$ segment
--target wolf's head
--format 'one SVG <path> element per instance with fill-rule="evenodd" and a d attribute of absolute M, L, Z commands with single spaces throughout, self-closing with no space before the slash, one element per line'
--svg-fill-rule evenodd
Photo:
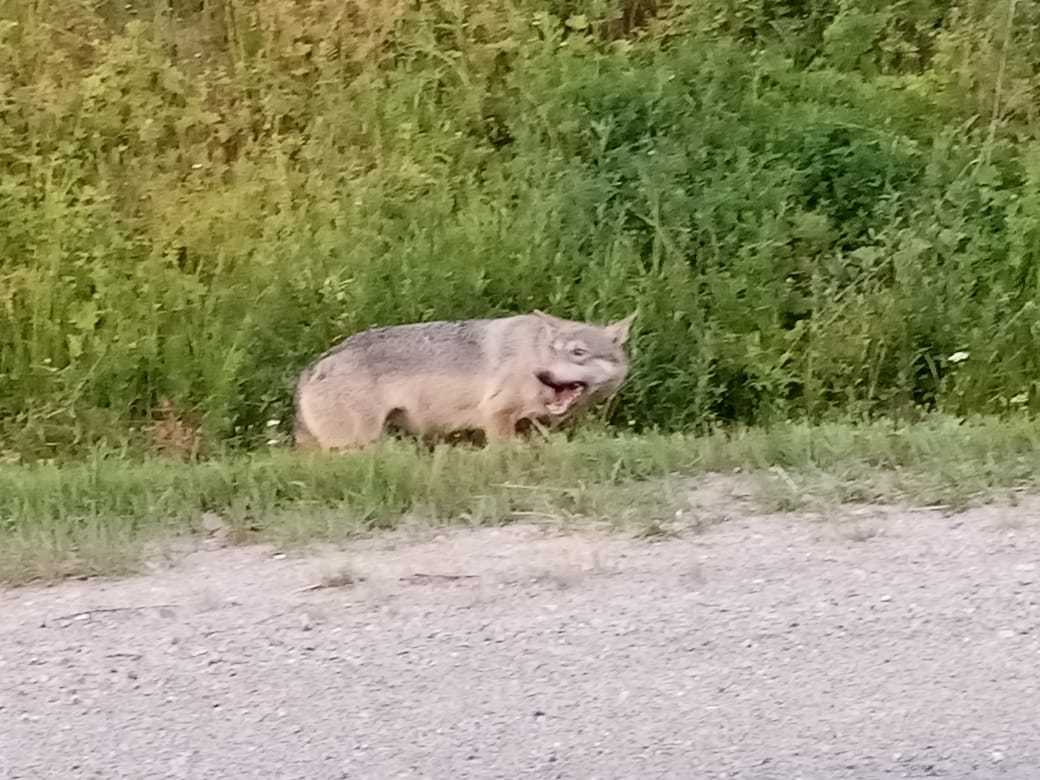
<path fill-rule="evenodd" d="M 562 418 L 573 414 L 593 404 L 607 400 L 619 390 L 629 370 L 625 347 L 636 312 L 617 322 L 604 326 L 561 319 L 536 310 L 533 314 L 540 319 L 547 330 L 548 362 L 536 375 L 541 383 L 552 390 L 555 396 L 547 405 L 550 415 L 555 418 Z"/>

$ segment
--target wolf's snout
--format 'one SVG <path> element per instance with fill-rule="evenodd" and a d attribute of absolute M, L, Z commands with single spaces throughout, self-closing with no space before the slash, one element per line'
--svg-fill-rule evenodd
<path fill-rule="evenodd" d="M 568 381 L 557 378 L 551 371 L 545 370 L 537 372 L 536 376 L 542 384 L 557 390 L 564 389 L 576 385 L 583 385 L 586 383 L 579 381 Z"/>

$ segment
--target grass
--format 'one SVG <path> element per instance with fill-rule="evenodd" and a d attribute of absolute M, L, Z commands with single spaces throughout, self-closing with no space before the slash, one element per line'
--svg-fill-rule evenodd
<path fill-rule="evenodd" d="M 289 433 L 295 373 L 344 336 L 370 326 L 548 310 L 562 316 L 606 322 L 639 310 L 631 344 L 632 374 L 609 418 L 614 427 L 703 432 L 702 425 L 759 425 L 782 419 L 903 416 L 922 406 L 955 415 L 1039 411 L 1040 123 L 1035 97 L 1040 91 L 1040 3 L 931 0 L 891 3 L 838 0 L 522 0 L 498 3 L 298 0 L 0 2 L 0 462 L 82 459 L 93 447 L 214 453 L 262 449 L 272 433 Z"/>
<path fill-rule="evenodd" d="M 759 501 L 776 510 L 847 501 L 904 500 L 960 506 L 1001 489 L 1035 483 L 1040 321 L 1040 115 L 1037 110 L 1040 4 L 928 1 L 897 4 L 747 0 L 345 4 L 313 0 L 86 3 L 0 3 L 0 72 L 4 72 L 0 155 L 0 580 L 131 571 L 148 541 L 195 535 L 216 521 L 229 541 L 338 539 L 412 521 L 468 523 L 603 518 L 660 539 L 693 521 L 676 515 L 690 475 L 738 468 L 757 477 Z M 751 426 L 729 434 L 585 436 L 531 448 L 418 450 L 398 442 L 349 458 L 306 458 L 264 446 L 290 433 L 293 379 L 299 369 L 345 335 L 375 325 L 516 313 L 534 308 L 601 322 L 639 310 L 631 345 L 632 376 L 605 422 L 631 432 Z M 759 427 L 780 419 L 906 416 L 921 408 L 977 417 L 964 424 L 945 416 L 908 429 L 889 424 Z M 194 465 L 162 459 L 167 452 L 202 456 Z"/>
<path fill-rule="evenodd" d="M 1040 472 L 1040 424 L 1024 416 L 1011 419 L 938 417 L 906 427 L 883 421 L 867 424 L 785 425 L 693 437 L 685 435 L 586 435 L 539 444 L 481 448 L 441 446 L 431 452 L 391 439 L 364 453 L 347 456 L 304 455 L 281 451 L 196 463 L 150 460 L 133 462 L 100 454 L 84 464 L 0 467 L 0 581 L 10 584 L 69 576 L 116 574 L 132 571 L 151 542 L 204 535 L 203 513 L 217 513 L 233 542 L 270 541 L 289 546 L 315 541 L 338 541 L 410 523 L 476 526 L 520 521 L 565 522 L 606 521 L 650 539 L 670 528 L 688 477 L 737 470 L 757 478 L 757 499 L 770 509 L 796 509 L 818 501 L 908 502 L 962 507 L 1005 490 L 1035 488 Z"/>

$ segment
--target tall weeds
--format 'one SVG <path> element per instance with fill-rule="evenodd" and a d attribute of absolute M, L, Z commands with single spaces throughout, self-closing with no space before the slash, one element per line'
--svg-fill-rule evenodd
<path fill-rule="evenodd" d="M 640 307 L 632 377 L 609 421 L 620 426 L 695 429 L 719 422 L 877 413 L 904 415 L 926 407 L 956 413 L 1034 409 L 1040 405 L 1037 290 L 1040 255 L 1040 143 L 1037 138 L 1037 2 L 798 2 L 457 2 L 232 0 L 46 3 L 0 0 L 0 457 L 10 460 L 82 454 L 94 447 L 162 448 L 183 441 L 191 453 L 262 444 L 287 425 L 293 372 L 335 339 L 367 325 L 546 308 L 567 316 L 607 319 Z"/>

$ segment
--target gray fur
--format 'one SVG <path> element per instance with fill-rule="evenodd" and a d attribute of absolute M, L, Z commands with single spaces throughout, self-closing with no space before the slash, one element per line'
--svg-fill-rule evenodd
<path fill-rule="evenodd" d="M 315 444 L 323 449 L 361 447 L 379 437 L 388 422 L 420 436 L 480 428 L 490 440 L 514 436 L 517 423 L 528 418 L 556 423 L 617 392 L 628 370 L 624 347 L 632 317 L 607 327 L 565 320 L 538 312 L 505 318 L 419 323 L 373 328 L 350 336 L 321 355 L 300 374 L 294 393 L 296 442 L 301 446 Z"/>

